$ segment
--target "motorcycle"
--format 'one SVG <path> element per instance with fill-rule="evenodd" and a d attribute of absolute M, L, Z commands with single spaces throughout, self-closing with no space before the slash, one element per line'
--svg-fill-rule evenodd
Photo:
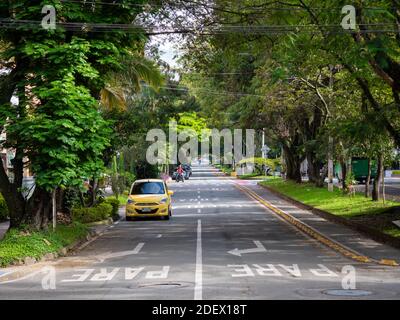
<path fill-rule="evenodd" d="M 178 182 L 179 184 L 180 181 L 185 182 L 184 174 L 183 173 L 181 174 L 177 173 L 176 178 L 176 182 Z"/>

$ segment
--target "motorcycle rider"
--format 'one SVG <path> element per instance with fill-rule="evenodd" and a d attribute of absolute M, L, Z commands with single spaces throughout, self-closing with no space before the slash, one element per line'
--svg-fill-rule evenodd
<path fill-rule="evenodd" d="M 183 182 L 185 181 L 184 176 L 184 171 L 182 165 L 180 164 L 177 169 L 178 176 L 180 176 L 180 177 Z"/>

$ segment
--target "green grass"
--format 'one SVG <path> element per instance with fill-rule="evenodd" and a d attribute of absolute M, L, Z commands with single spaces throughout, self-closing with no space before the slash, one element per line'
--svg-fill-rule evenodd
<path fill-rule="evenodd" d="M 54 253 L 65 247 L 85 238 L 88 232 L 88 228 L 84 225 L 76 222 L 70 225 L 59 225 L 55 232 L 51 231 L 40 231 L 32 232 L 16 230 L 10 230 L 0 242 L 0 267 L 4 267 L 23 258 L 28 257 L 39 259 L 48 253 Z"/>
<path fill-rule="evenodd" d="M 269 176 L 254 174 L 247 174 L 249 175 L 244 175 L 238 176 L 238 179 L 247 180 L 263 180 L 276 179 L 279 177 Z"/>
<path fill-rule="evenodd" d="M 294 182 L 284 181 L 281 179 L 274 179 L 261 182 L 261 183 L 294 199 L 301 202 L 319 209 L 341 216 L 350 218 L 351 217 L 368 214 L 378 214 L 388 210 L 388 208 L 397 206 L 400 204 L 394 202 L 386 201 L 386 205 L 382 201 L 378 202 L 374 202 L 360 194 L 357 194 L 353 197 L 343 194 L 341 190 L 335 188 L 334 192 L 330 192 L 325 188 L 318 188 L 311 184 L 298 184 Z"/>
<path fill-rule="evenodd" d="M 230 174 L 235 171 L 234 169 L 226 165 L 216 164 L 215 163 L 214 167 L 221 170 L 223 173 L 231 175 Z"/>
<path fill-rule="evenodd" d="M 352 219 L 363 222 L 364 219 L 366 224 L 373 219 L 380 219 L 379 215 L 384 219 L 388 220 L 386 212 L 395 207 L 399 207 L 399 203 L 388 201 L 384 204 L 383 201 L 375 202 L 358 193 L 353 197 L 343 194 L 341 190 L 335 188 L 334 192 L 330 192 L 325 188 L 318 188 L 311 184 L 298 184 L 294 182 L 286 181 L 280 179 L 270 179 L 259 183 L 265 185 L 273 189 L 298 201 L 316 208 L 345 218 Z M 395 227 L 390 221 L 381 224 L 381 231 L 396 237 L 400 237 L 400 229 Z"/>

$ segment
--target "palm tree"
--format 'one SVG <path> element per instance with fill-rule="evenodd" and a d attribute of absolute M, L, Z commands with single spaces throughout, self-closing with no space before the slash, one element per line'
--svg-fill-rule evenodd
<path fill-rule="evenodd" d="M 150 86 L 153 89 L 158 90 L 162 85 L 164 81 L 163 77 L 154 62 L 142 56 L 136 54 L 130 56 L 123 61 L 124 71 L 122 72 L 114 72 L 108 75 L 108 80 L 106 86 L 100 91 L 100 104 L 104 109 L 109 110 L 117 109 L 122 110 L 126 110 L 126 101 L 129 96 L 140 91 L 142 87 L 143 82 Z"/>

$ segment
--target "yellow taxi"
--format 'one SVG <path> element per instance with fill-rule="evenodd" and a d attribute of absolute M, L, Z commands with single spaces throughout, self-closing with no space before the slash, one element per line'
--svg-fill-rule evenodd
<path fill-rule="evenodd" d="M 167 184 L 162 179 L 146 179 L 144 180 L 138 180 L 134 182 L 131 188 L 126 207 L 126 220 L 128 221 L 134 218 L 147 217 L 161 217 L 167 220 L 169 220 L 172 214 L 171 196 L 173 195 L 173 191 L 168 190 Z"/>

